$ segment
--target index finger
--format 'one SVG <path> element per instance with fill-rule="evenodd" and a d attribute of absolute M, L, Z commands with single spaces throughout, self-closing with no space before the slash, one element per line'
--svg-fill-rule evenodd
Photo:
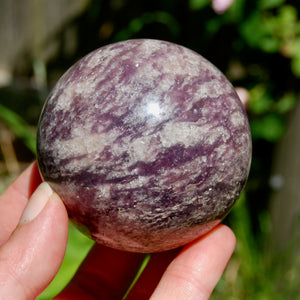
<path fill-rule="evenodd" d="M 234 233 L 230 228 L 224 225 L 219 225 L 205 235 L 185 247 L 180 253 L 172 262 L 167 269 L 152 296 L 150 300 L 161 299 L 204 299 L 208 299 L 219 280 L 235 248 L 236 240 Z"/>
<path fill-rule="evenodd" d="M 41 182 L 42 180 L 40 176 L 37 164 L 34 162 L 12 183 L 0 197 L 0 212 L 1 216 L 0 221 L 0 246 L 5 243 L 17 225 L 30 196 Z"/>

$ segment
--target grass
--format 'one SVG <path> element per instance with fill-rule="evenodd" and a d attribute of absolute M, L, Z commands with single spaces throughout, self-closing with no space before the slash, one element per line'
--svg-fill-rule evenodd
<path fill-rule="evenodd" d="M 7 127 L 11 129 L 15 135 L 16 137 L 20 138 L 27 147 L 32 153 L 36 153 L 36 148 L 35 129 L 31 127 L 28 123 L 12 110 L 0 104 L 0 120 L 3 120 Z"/>
<path fill-rule="evenodd" d="M 263 212 L 259 218 L 261 230 L 258 234 L 254 234 L 252 228 L 252 222 L 247 205 L 246 194 L 242 195 L 230 214 L 230 224 L 237 238 L 237 243 L 235 251 L 226 269 L 213 294 L 211 299 L 250 300 L 254 299 L 259 300 L 300 300 L 298 282 L 290 274 L 293 268 L 287 266 L 288 260 L 284 259 L 281 260 L 274 256 L 274 252 L 269 248 L 268 239 L 272 230 L 271 225 L 270 216 L 267 212 Z"/>

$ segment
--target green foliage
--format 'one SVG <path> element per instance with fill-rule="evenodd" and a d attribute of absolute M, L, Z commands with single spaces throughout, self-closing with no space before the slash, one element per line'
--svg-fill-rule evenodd
<path fill-rule="evenodd" d="M 148 24 L 159 23 L 165 25 L 173 36 L 177 36 L 178 35 L 180 31 L 180 27 L 178 23 L 174 17 L 170 14 L 164 11 L 156 11 L 154 12 L 147 12 L 136 18 L 130 21 L 129 25 L 120 31 L 114 38 L 115 41 L 130 39 L 133 35 L 138 33 Z"/>
<path fill-rule="evenodd" d="M 258 5 L 259 9 L 264 10 L 276 8 L 282 5 L 287 1 L 283 0 L 260 0 L 259 2 L 258 0 Z"/>
<path fill-rule="evenodd" d="M 262 118 L 254 120 L 251 124 L 251 130 L 252 134 L 255 138 L 259 138 L 264 139 L 270 142 L 274 142 L 278 140 L 282 135 L 284 131 L 284 123 L 282 119 L 278 115 L 272 114 L 268 114 Z"/>
<path fill-rule="evenodd" d="M 240 32 L 247 43 L 250 47 L 257 48 L 267 53 L 278 53 L 291 59 L 291 69 L 295 76 L 300 77 L 300 21 L 299 21 L 296 8 L 290 5 L 284 5 L 279 7 L 276 11 L 276 13 L 272 13 L 266 9 L 275 7 L 285 1 L 272 1 L 268 2 L 270 6 L 266 5 L 266 1 L 262 1 L 261 10 L 253 11 L 249 18 L 242 24 Z"/>
<path fill-rule="evenodd" d="M 36 148 L 35 129 L 30 126 L 26 121 L 22 119 L 22 117 L 15 113 L 15 112 L 0 104 L 0 119 L 2 119 L 6 124 L 14 133 L 16 136 L 20 138 L 32 153 L 36 153 Z"/>
<path fill-rule="evenodd" d="M 232 299 L 236 300 L 243 299 L 247 300 L 258 299 L 263 300 L 267 299 L 282 300 L 300 300 L 298 284 L 294 267 L 287 272 L 282 270 L 280 261 L 288 261 L 287 257 L 274 257 L 268 246 L 268 239 L 271 229 L 271 223 L 270 216 L 265 212 L 259 213 L 259 224 L 260 234 L 258 238 L 253 232 L 253 227 L 245 192 L 240 198 L 230 214 L 230 225 L 234 232 L 237 238 L 237 243 L 235 251 L 230 261 L 226 270 L 213 293 L 211 299 Z"/>
<path fill-rule="evenodd" d="M 271 295 L 270 292 L 271 279 L 268 273 L 269 271 L 266 267 L 261 247 L 254 237 L 252 230 L 252 224 L 247 205 L 245 194 L 243 194 L 238 201 L 231 213 L 231 227 L 235 233 L 237 240 L 236 250 L 224 275 L 214 292 L 212 299 L 240 299 L 267 299 Z M 272 297 L 269 299 L 277 299 Z"/>
<path fill-rule="evenodd" d="M 294 106 L 297 100 L 297 96 L 292 93 L 288 93 L 283 96 L 276 101 L 271 97 L 271 93 L 267 91 L 266 86 L 259 84 L 250 90 L 250 94 L 249 111 L 254 115 L 250 123 L 253 139 L 262 139 L 270 142 L 274 142 L 278 141 L 280 137 L 284 134 L 285 128 L 284 114 L 290 111 Z"/>
<path fill-rule="evenodd" d="M 191 10 L 199 10 L 205 8 L 206 6 L 210 4 L 210 0 L 189 0 L 189 6 Z"/>

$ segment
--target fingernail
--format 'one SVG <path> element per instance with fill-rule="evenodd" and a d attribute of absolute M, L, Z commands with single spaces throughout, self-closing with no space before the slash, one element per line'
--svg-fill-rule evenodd
<path fill-rule="evenodd" d="M 29 200 L 24 210 L 19 222 L 19 225 L 30 222 L 31 221 L 40 213 L 45 206 L 48 201 L 53 193 L 53 191 L 47 182 L 42 182 L 32 195 Z"/>

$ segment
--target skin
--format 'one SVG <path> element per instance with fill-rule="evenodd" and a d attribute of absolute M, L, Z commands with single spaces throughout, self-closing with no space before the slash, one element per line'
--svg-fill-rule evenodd
<path fill-rule="evenodd" d="M 43 291 L 51 281 L 61 265 L 67 244 L 68 220 L 66 209 L 57 194 L 48 191 L 47 196 L 40 191 L 35 196 L 31 196 L 41 182 L 37 166 L 34 162 L 22 173 L 0 197 L 0 299 L 33 299 Z M 183 248 L 154 254 L 142 275 L 135 286 L 131 291 L 127 299 L 195 299 L 208 299 L 224 270 L 234 250 L 235 244 L 235 237 L 230 228 L 219 224 L 216 228 Z M 97 244 L 91 251 L 71 282 L 55 299 L 121 299 L 140 266 L 143 259 L 143 254 L 118 251 Z"/>

